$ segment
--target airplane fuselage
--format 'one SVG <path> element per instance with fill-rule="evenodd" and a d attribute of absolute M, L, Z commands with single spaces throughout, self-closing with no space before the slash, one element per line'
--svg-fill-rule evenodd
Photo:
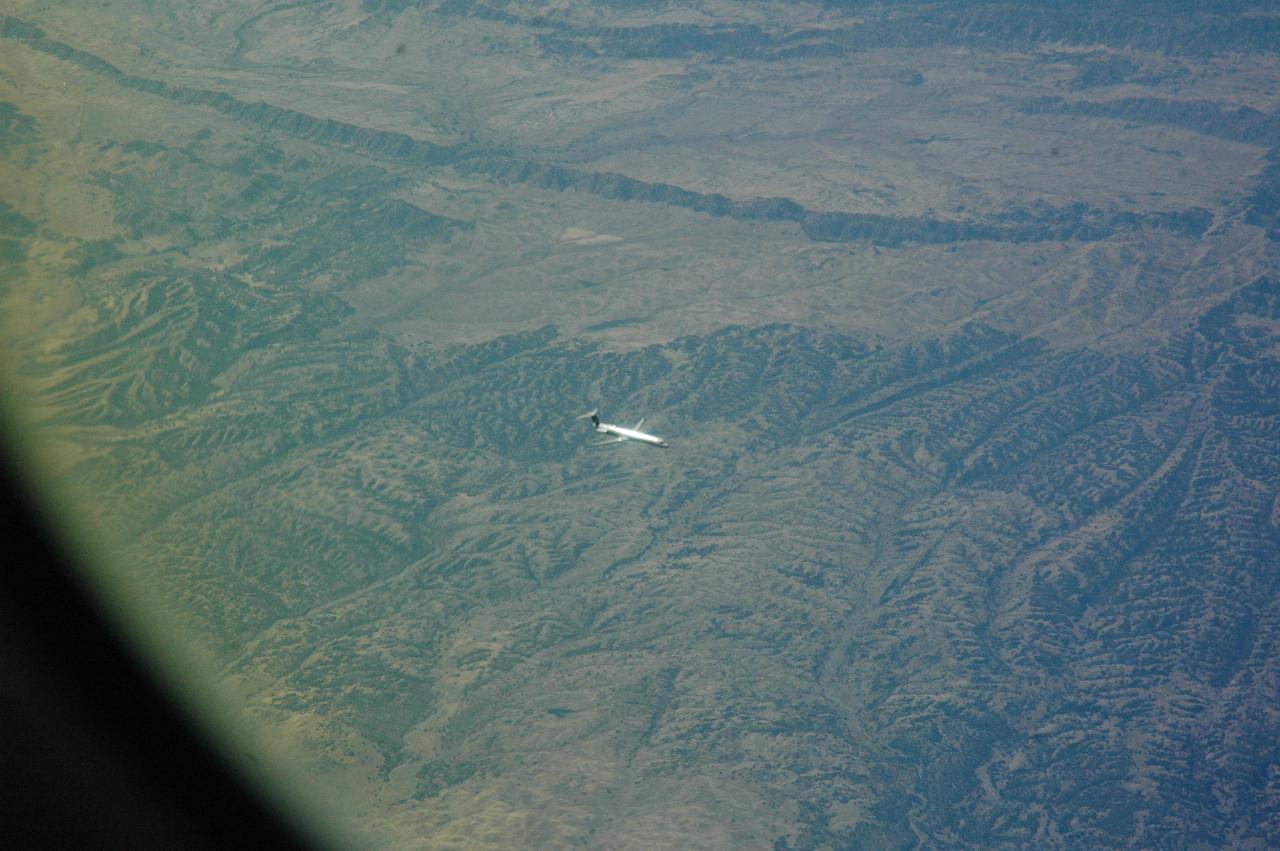
<path fill-rule="evenodd" d="M 616 437 L 634 440 L 663 448 L 670 448 L 666 440 L 657 436 L 607 423 L 600 422 L 596 423 L 596 432 L 612 435 Z"/>

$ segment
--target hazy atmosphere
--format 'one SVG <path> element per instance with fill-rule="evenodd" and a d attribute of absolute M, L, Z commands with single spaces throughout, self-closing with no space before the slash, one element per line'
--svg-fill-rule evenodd
<path fill-rule="evenodd" d="M 247 725 L 298 754 L 233 756 L 313 788 L 348 843 L 386 848 L 823 849 L 942 847 L 1277 847 L 1280 830 L 1280 10 L 1265 2 L 585 3 L 376 0 L 9 2 L 0 4 L 0 348 L 7 388 L 70 522 L 97 544 L 99 582 L 136 590 L 141 643 L 169 643 L 223 692 Z M 598 407 L 601 420 L 658 434 L 671 446 L 602 445 L 580 414 Z"/>

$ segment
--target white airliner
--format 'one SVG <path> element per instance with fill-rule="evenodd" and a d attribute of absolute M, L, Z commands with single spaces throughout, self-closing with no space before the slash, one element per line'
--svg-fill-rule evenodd
<path fill-rule="evenodd" d="M 607 423 L 602 423 L 597 416 L 598 408 L 582 415 L 577 419 L 591 419 L 597 433 L 610 435 L 609 439 L 590 444 L 594 446 L 601 446 L 621 443 L 632 440 L 663 448 L 669 448 L 668 442 L 664 439 L 657 436 L 639 431 L 644 422 L 644 417 L 630 429 Z"/>

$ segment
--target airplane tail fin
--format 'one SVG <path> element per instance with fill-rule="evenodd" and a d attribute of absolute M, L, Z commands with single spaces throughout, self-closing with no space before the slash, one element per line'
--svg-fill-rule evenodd
<path fill-rule="evenodd" d="M 588 412 L 577 417 L 577 419 L 590 419 L 594 425 L 599 426 L 598 411 L 598 407 Z"/>

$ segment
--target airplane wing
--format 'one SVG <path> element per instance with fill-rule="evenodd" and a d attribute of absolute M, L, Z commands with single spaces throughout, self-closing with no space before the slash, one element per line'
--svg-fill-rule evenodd
<path fill-rule="evenodd" d="M 589 446 L 598 447 L 625 442 L 626 439 L 621 437 L 618 437 L 610 439 L 596 442 L 589 444 Z"/>
<path fill-rule="evenodd" d="M 635 425 L 632 430 L 636 430 L 637 431 L 643 426 L 645 419 L 643 416 Z"/>

